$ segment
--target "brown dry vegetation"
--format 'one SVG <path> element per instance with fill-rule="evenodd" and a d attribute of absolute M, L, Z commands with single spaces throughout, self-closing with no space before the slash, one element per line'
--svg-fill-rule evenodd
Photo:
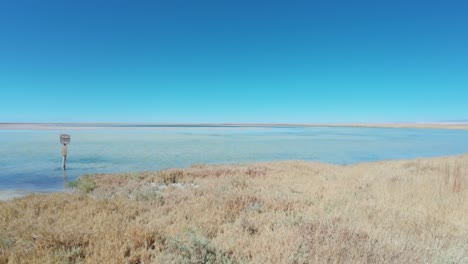
<path fill-rule="evenodd" d="M 35 195 L 0 203 L 0 263 L 323 263 L 468 263 L 468 155 L 443 158 L 376 162 L 345 166 L 336 166 L 311 162 L 293 161 L 231 166 L 213 166 L 197 165 L 184 169 L 176 169 L 152 173 L 134 173 L 122 175 L 96 175 L 83 177 L 73 185 L 79 190 L 73 194 L 57 193 L 45 195 Z"/>

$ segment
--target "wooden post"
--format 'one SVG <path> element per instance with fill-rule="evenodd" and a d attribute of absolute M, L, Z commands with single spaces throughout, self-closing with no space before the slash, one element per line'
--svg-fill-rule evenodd
<path fill-rule="evenodd" d="M 65 170 L 66 168 L 67 151 L 67 146 L 65 143 L 62 147 L 62 169 Z"/>
<path fill-rule="evenodd" d="M 60 143 L 63 144 L 62 149 L 62 169 L 65 170 L 66 170 L 66 166 L 67 152 L 67 144 L 71 143 L 70 142 L 70 135 L 66 134 L 61 134 L 60 137 Z"/>

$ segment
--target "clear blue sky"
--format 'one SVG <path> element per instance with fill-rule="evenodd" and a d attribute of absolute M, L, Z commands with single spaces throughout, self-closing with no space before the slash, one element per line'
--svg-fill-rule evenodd
<path fill-rule="evenodd" d="M 329 122 L 391 122 L 428 121 L 468 119 L 468 1 L 413 1 L 409 0 L 373 1 L 273 1 L 214 0 L 92 1 L 46 1 L 2 0 L 0 4 L 0 122 L 277 122 L 300 123 Z"/>

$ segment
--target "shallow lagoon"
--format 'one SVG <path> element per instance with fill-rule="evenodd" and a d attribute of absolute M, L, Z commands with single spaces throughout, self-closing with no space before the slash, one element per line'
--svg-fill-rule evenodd
<path fill-rule="evenodd" d="M 370 128 L 316 127 L 154 127 L 96 130 L 0 130 L 0 190 L 15 190 L 41 192 L 62 191 L 67 182 L 85 173 L 146 171 L 177 167 L 185 167 L 197 163 L 237 163 L 284 160 L 309 160 L 340 164 L 348 164 L 369 161 L 450 155 L 468 153 L 468 130 Z M 66 174 L 62 174 L 59 138 L 60 133 L 72 134 Z"/>

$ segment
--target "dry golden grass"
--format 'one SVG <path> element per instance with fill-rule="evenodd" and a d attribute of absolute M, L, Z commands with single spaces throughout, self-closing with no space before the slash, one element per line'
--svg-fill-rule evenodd
<path fill-rule="evenodd" d="M 74 185 L 81 191 L 73 194 L 58 193 L 45 195 L 35 195 L 0 203 L 0 263 L 418 263 L 468 263 L 468 155 L 442 158 L 376 162 L 345 166 L 336 166 L 311 162 L 293 161 L 232 166 L 214 166 L 196 165 L 190 168 L 150 173 L 134 173 L 122 175 L 97 175 L 84 177 Z"/>

